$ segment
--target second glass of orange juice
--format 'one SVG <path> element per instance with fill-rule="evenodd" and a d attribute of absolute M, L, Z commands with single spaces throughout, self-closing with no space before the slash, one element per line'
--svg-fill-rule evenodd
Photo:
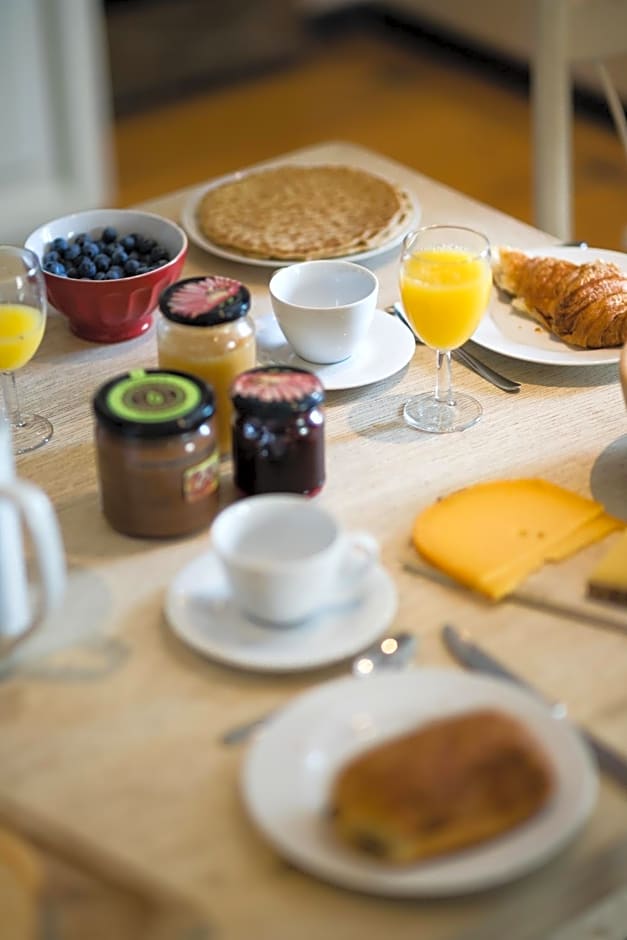
<path fill-rule="evenodd" d="M 470 228 L 459 226 L 434 225 L 409 233 L 403 243 L 400 273 L 400 288 L 404 311 L 422 341 L 437 352 L 437 365 L 435 390 L 410 399 L 404 406 L 404 418 L 409 425 L 420 430 L 436 433 L 463 430 L 476 422 L 482 413 L 481 405 L 470 395 L 452 392 L 450 353 L 471 337 L 487 307 L 491 288 L 490 244 L 486 236 Z"/>

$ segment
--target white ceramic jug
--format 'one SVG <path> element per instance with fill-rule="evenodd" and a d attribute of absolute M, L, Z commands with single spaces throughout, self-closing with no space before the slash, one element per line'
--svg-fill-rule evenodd
<path fill-rule="evenodd" d="M 56 515 L 46 494 L 32 483 L 16 479 L 10 428 L 0 414 L 0 657 L 11 651 L 15 645 L 25 638 L 60 601 L 65 590 L 66 572 L 64 550 Z M 36 584 L 30 585 L 24 534 L 28 535 L 32 548 Z"/>

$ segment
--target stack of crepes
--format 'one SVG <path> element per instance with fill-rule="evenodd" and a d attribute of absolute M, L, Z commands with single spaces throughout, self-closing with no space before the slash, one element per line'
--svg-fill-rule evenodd
<path fill-rule="evenodd" d="M 282 260 L 304 260 L 345 256 L 383 246 L 405 231 L 413 213 L 413 206 L 407 193 L 396 185 L 380 177 L 356 168 L 339 165 L 304 166 L 284 165 L 265 170 L 252 172 L 210 188 L 201 198 L 197 210 L 197 224 L 204 236 L 214 244 L 246 256 Z"/>
<path fill-rule="evenodd" d="M 606 513 L 602 504 L 541 479 L 516 479 L 480 483 L 452 493 L 423 510 L 415 520 L 412 536 L 414 546 L 426 560 L 459 582 L 497 601 L 510 593 L 529 575 L 547 562 L 558 562 L 614 531 L 624 528 L 624 523 Z"/>

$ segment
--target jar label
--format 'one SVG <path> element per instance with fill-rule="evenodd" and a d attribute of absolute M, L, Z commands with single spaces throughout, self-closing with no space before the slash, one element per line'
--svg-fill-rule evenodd
<path fill-rule="evenodd" d="M 217 490 L 219 482 L 219 455 L 216 450 L 214 453 L 201 462 L 185 470 L 183 474 L 183 497 L 186 502 L 195 502 L 205 498 Z"/>

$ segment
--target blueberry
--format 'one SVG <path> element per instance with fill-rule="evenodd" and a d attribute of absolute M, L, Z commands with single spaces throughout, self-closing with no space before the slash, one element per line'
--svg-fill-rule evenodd
<path fill-rule="evenodd" d="M 79 274 L 77 268 L 73 266 L 71 266 L 67 268 L 66 272 L 66 276 L 70 278 L 75 278 L 73 279 L 79 278 Z"/>
<path fill-rule="evenodd" d="M 74 241 L 75 244 L 82 245 L 86 242 L 91 241 L 91 237 L 85 232 L 82 232 L 75 236 Z"/>
<path fill-rule="evenodd" d="M 113 226 L 108 226 L 103 229 L 101 237 L 103 242 L 107 244 L 115 242 L 118 236 L 117 230 Z"/>
<path fill-rule="evenodd" d="M 48 260 L 44 265 L 44 270 L 49 273 L 62 276 L 66 276 L 66 269 L 64 265 L 59 261 L 51 260 L 53 261 Z"/>
<path fill-rule="evenodd" d="M 107 271 L 111 264 L 111 259 L 107 254 L 103 253 L 98 253 L 93 260 L 97 270 L 103 272 Z"/>
<path fill-rule="evenodd" d="M 99 253 L 99 248 L 94 242 L 88 241 L 83 243 L 82 248 L 83 257 L 86 257 L 93 260 Z"/>
<path fill-rule="evenodd" d="M 156 245 L 151 249 L 149 257 L 151 262 L 156 262 L 162 260 L 168 260 L 168 254 L 166 250 L 161 245 Z"/>
<path fill-rule="evenodd" d="M 52 242 L 50 247 L 55 250 L 60 252 L 64 252 L 68 248 L 69 244 L 66 238 L 60 237 L 56 237 Z"/>
<path fill-rule="evenodd" d="M 122 277 L 123 273 L 121 268 L 116 266 L 117 267 L 110 267 L 105 276 L 107 280 L 108 279 L 118 279 Z"/>
<path fill-rule="evenodd" d="M 146 273 L 149 269 L 149 268 L 146 264 L 142 264 L 140 263 L 136 272 L 137 275 Z"/>
<path fill-rule="evenodd" d="M 104 271 L 100 270 L 95 273 L 95 274 L 93 279 L 98 281 L 103 280 L 106 278 L 106 274 Z"/>
<path fill-rule="evenodd" d="M 143 236 L 138 236 L 136 243 L 136 247 L 140 254 L 149 254 L 151 250 L 154 246 L 154 241 Z"/>
<path fill-rule="evenodd" d="M 74 261 L 80 257 L 81 253 L 81 249 L 79 245 L 72 244 L 67 247 L 63 252 L 63 258 L 67 261 Z"/>
<path fill-rule="evenodd" d="M 125 264 L 128 259 L 128 254 L 124 249 L 119 246 L 117 246 L 115 251 L 111 254 L 111 260 L 113 264 L 121 266 Z"/>
<path fill-rule="evenodd" d="M 116 243 L 106 243 L 103 247 L 103 252 L 107 254 L 110 258 L 114 252 L 118 250 L 118 247 Z"/>
<path fill-rule="evenodd" d="M 96 272 L 96 267 L 93 261 L 88 258 L 83 258 L 80 263 L 78 267 L 78 271 L 81 278 L 85 278 L 89 279 L 93 278 Z"/>
<path fill-rule="evenodd" d="M 132 234 L 131 235 L 127 235 L 121 238 L 119 242 L 122 248 L 129 252 L 135 249 L 136 243 L 136 236 Z"/>
<path fill-rule="evenodd" d="M 46 252 L 43 256 L 42 261 L 44 266 L 50 262 L 57 262 L 61 260 L 61 256 L 58 250 L 51 250 Z"/>
<path fill-rule="evenodd" d="M 124 265 L 124 273 L 128 276 L 133 276 L 137 274 L 139 269 L 140 265 L 139 261 L 135 259 L 128 259 Z"/>

